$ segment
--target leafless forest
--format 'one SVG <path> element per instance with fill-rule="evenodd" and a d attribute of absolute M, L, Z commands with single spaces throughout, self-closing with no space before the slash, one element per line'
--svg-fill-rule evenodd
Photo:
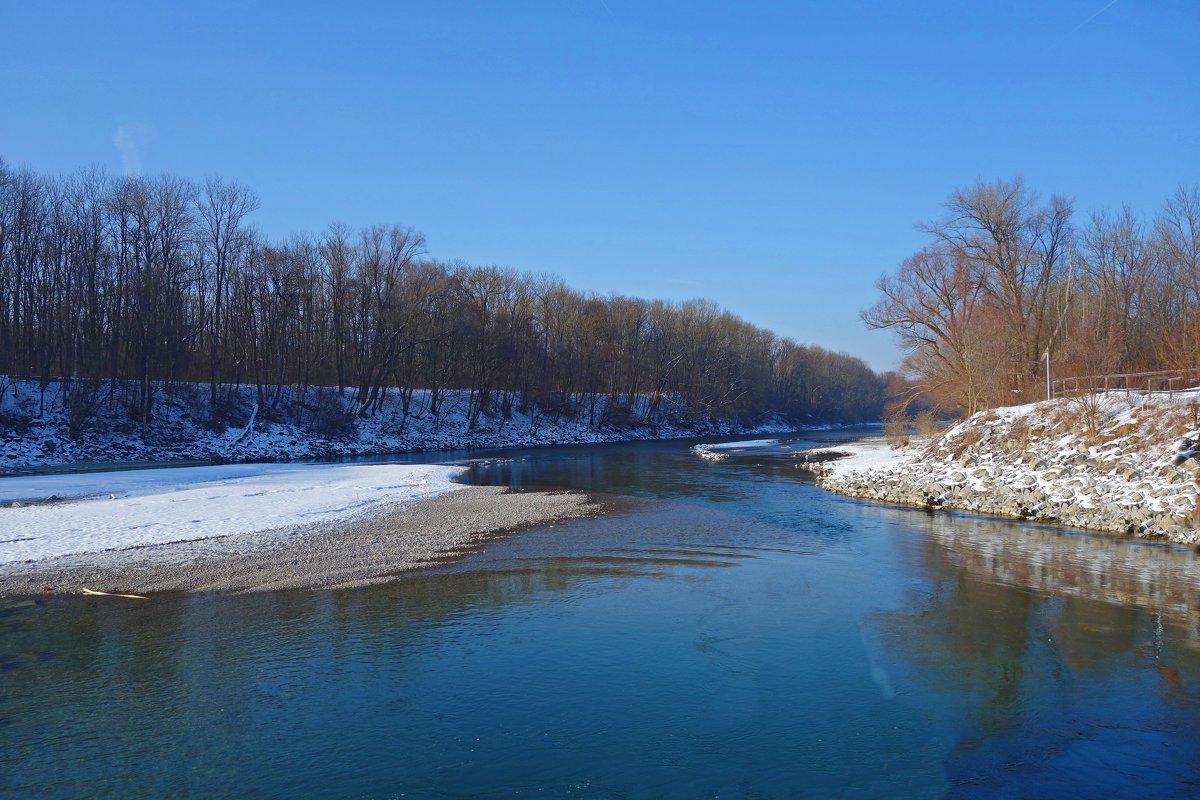
<path fill-rule="evenodd" d="M 884 382 L 857 358 L 795 343 L 744 321 L 707 301 L 673 302 L 584 294 L 555 278 L 427 258 L 423 236 L 408 227 L 381 224 L 356 231 L 336 223 L 313 235 L 272 242 L 251 227 L 259 202 L 252 190 L 218 177 L 198 184 L 175 176 L 116 178 L 94 168 L 66 176 L 46 176 L 0 163 L 0 375 L 61 384 L 75 433 L 102 404 L 122 403 L 145 431 L 154 420 L 156 398 L 182 383 L 204 386 L 213 428 L 224 426 L 233 388 L 253 386 L 264 410 L 311 395 L 313 387 L 338 387 L 335 413 L 347 416 L 405 412 L 414 389 L 430 389 L 434 414 L 440 393 L 456 388 L 470 391 L 470 424 L 533 404 L 548 414 L 587 418 L 593 424 L 634 425 L 651 420 L 666 408 L 685 419 L 751 419 L 772 413 L 797 422 L 879 418 Z"/>
<path fill-rule="evenodd" d="M 1056 194 L 1043 201 L 1019 179 L 974 185 L 950 194 L 943 215 L 921 226 L 929 244 L 877 282 L 882 297 L 862 315 L 869 327 L 893 329 L 908 354 L 903 370 L 915 378 L 919 394 L 946 411 L 962 413 L 1045 398 L 1044 355 L 1048 350 L 1056 376 L 1200 368 L 1200 187 L 1179 187 L 1151 220 L 1141 219 L 1127 207 L 1079 218 L 1070 199 Z"/>

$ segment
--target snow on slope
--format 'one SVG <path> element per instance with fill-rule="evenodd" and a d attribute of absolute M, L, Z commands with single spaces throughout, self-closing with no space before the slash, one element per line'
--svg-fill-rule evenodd
<path fill-rule="evenodd" d="M 463 468 L 439 465 L 293 465 L 259 464 L 141 470 L 6 478 L 0 482 L 0 570 L 19 562 L 279 530 L 340 519 L 388 504 L 420 499 L 460 488 L 451 481 Z"/>
<path fill-rule="evenodd" d="M 594 416 L 589 407 L 565 403 L 561 418 L 514 403 L 507 418 L 496 409 L 470 424 L 468 391 L 444 391 L 435 414 L 429 412 L 432 401 L 429 391 L 415 391 L 406 416 L 399 393 L 389 389 L 381 412 L 363 417 L 351 416 L 349 397 L 327 389 L 312 389 L 302 398 L 288 388 L 278 409 L 260 408 L 251 430 L 247 427 L 257 401 L 254 386 L 224 387 L 231 398 L 228 423 L 215 432 L 209 417 L 206 386 L 179 384 L 156 401 L 154 422 L 145 438 L 120 399 L 109 399 L 95 418 L 70 437 L 70 419 L 57 382 L 50 385 L 43 397 L 35 381 L 19 380 L 0 392 L 0 474 L 60 465 L 162 462 L 177 460 L 230 461 L 280 461 L 371 454 L 592 443 L 740 433 L 776 433 L 792 431 L 797 426 L 776 418 L 748 421 L 726 420 L 683 423 L 671 399 L 664 400 L 656 413 L 649 413 L 649 398 L 639 397 L 633 407 L 613 416 L 623 424 L 607 423 L 607 398 L 598 398 Z"/>
<path fill-rule="evenodd" d="M 1181 467 L 1173 464 L 1181 438 L 1195 430 L 1200 403 L 1200 391 L 1164 395 L 1128 395 L 1116 392 L 1083 398 L 1042 402 L 980 413 L 954 426 L 926 446 L 896 453 L 889 463 L 836 462 L 823 470 L 822 485 L 836 492 L 870 499 L 1048 521 L 1083 528 L 1163 537 L 1188 544 L 1199 539 L 1191 521 L 1196 495 L 1192 482 L 1195 461 Z"/>

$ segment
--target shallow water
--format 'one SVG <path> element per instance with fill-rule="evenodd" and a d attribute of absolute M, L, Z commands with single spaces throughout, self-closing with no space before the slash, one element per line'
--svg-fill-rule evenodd
<path fill-rule="evenodd" d="M 1191 550 L 1062 532 L 1053 528 L 869 505 L 819 491 L 772 448 L 716 463 L 702 461 L 677 442 L 530 451 L 474 465 L 471 480 L 517 486 L 569 486 L 639 498 L 612 516 L 532 529 L 498 539 L 451 567 L 368 589 L 241 596 L 170 595 L 144 603 L 75 597 L 7 605 L 0 614 L 0 791 L 26 796 L 231 796 L 988 797 L 1176 797 L 1200 795 L 1200 560 Z"/>

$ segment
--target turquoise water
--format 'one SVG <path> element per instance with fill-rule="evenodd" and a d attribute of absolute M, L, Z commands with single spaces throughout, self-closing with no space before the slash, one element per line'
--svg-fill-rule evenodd
<path fill-rule="evenodd" d="M 1068 533 L 1044 527 L 870 505 L 823 493 L 771 451 L 714 464 L 693 457 L 682 444 L 658 443 L 533 451 L 475 466 L 471 480 L 517 486 L 574 486 L 628 498 L 612 516 L 532 529 L 498 539 L 451 567 L 379 587 L 337 592 L 289 592 L 250 596 L 166 595 L 143 604 L 77 597 L 8 603 L 0 612 L 0 793 L 41 797 L 972 797 L 1183 797 L 1200 795 L 1200 562 L 1191 550 Z"/>

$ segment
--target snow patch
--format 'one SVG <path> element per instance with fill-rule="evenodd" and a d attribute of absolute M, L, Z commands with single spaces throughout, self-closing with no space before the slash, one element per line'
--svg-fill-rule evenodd
<path fill-rule="evenodd" d="M 756 440 L 738 441 L 712 444 L 698 445 L 694 449 L 702 447 L 708 450 L 714 450 L 737 449 L 763 447 L 773 445 L 778 443 L 779 439 L 754 439 Z"/>
<path fill-rule="evenodd" d="M 255 464 L 123 471 L 7 478 L 0 483 L 0 541 L 0 568 L 19 562 L 290 529 L 345 518 L 396 503 L 408 502 L 461 488 L 452 481 L 464 468 L 444 465 L 373 465 Z"/>
<path fill-rule="evenodd" d="M 1192 458 L 1189 435 L 1195 431 L 1198 393 L 1194 391 L 1142 395 L 1113 392 L 986 411 L 966 419 L 917 449 L 890 452 L 882 442 L 828 448 L 853 454 L 851 458 L 820 465 L 820 483 L 831 490 L 858 497 L 935 508 L 951 508 L 995 515 L 1038 520 L 1091 529 L 1163 537 L 1179 543 L 1195 543 L 1200 537 L 1192 526 L 1198 462 Z"/>
<path fill-rule="evenodd" d="M 896 468 L 918 457 L 921 451 L 913 448 L 893 449 L 883 437 L 876 439 L 869 439 L 847 444 L 830 447 L 810 449 L 802 452 L 810 456 L 825 453 L 846 454 L 845 457 L 824 463 L 824 473 L 832 477 L 840 477 L 850 473 L 871 470 Z"/>
<path fill-rule="evenodd" d="M 379 412 L 363 417 L 351 414 L 353 392 L 313 388 L 303 395 L 290 388 L 281 389 L 278 407 L 259 407 L 254 386 L 221 387 L 231 410 L 222 429 L 214 432 L 209 416 L 206 385 L 176 384 L 170 392 L 158 390 L 154 421 L 146 435 L 131 420 L 119 392 L 105 401 L 96 416 L 72 435 L 71 420 L 60 384 L 52 383 L 43 394 L 35 380 L 15 380 L 0 396 L 0 474 L 93 463 L 105 466 L 126 463 L 148 464 L 182 460 L 234 462 L 281 461 L 395 453 L 507 448 L 747 434 L 772 434 L 831 427 L 819 424 L 802 425 L 774 416 L 756 419 L 688 420 L 679 398 L 665 397 L 656 404 L 640 395 L 610 415 L 610 398 L 596 398 L 594 403 L 566 402 L 552 414 L 517 400 L 507 411 L 494 407 L 472 420 L 470 391 L 450 390 L 435 396 L 427 390 L 417 390 L 407 399 L 396 389 L 385 391 Z M 623 424 L 608 423 L 610 417 L 624 420 Z"/>

